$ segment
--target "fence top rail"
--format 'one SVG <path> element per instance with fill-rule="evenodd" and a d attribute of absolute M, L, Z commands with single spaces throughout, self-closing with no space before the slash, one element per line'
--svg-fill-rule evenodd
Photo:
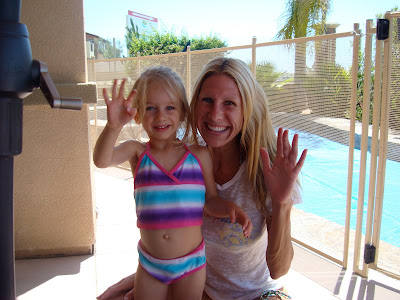
<path fill-rule="evenodd" d="M 349 31 L 351 32 L 336 33 L 320 35 L 317 36 L 305 37 L 291 39 L 276 41 L 269 42 L 256 44 L 256 47 L 260 47 L 276 45 L 292 44 L 306 42 L 310 41 L 329 40 L 339 38 L 355 36 L 357 33 L 354 31 Z"/>
<path fill-rule="evenodd" d="M 354 36 L 357 34 L 354 30 L 349 32 L 327 34 L 315 36 L 290 39 L 284 40 L 253 44 L 237 46 L 226 47 L 209 49 L 197 50 L 192 50 L 187 52 L 169 53 L 167 54 L 151 55 L 135 57 L 117 58 L 108 59 L 92 60 L 89 59 L 89 61 L 96 62 L 107 62 L 118 61 L 133 60 L 131 61 L 146 59 L 153 59 L 165 57 L 181 56 L 185 56 L 191 54 L 200 54 L 220 52 L 224 52 L 236 50 L 250 49 L 254 47 L 262 47 L 278 45 L 283 45 L 292 44 L 311 41 L 326 40 Z"/>
<path fill-rule="evenodd" d="M 162 54 L 152 55 L 133 57 L 116 58 L 106 59 L 98 59 L 100 60 L 89 59 L 89 61 L 98 62 L 111 62 L 116 61 L 133 60 L 131 61 L 146 59 L 154 59 L 162 57 L 166 57 L 179 56 L 187 55 L 186 52 L 179 52 L 177 53 L 172 53 Z"/>

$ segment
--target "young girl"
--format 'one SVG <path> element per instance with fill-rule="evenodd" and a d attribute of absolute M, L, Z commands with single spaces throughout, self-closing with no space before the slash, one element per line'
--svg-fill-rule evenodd
<path fill-rule="evenodd" d="M 209 214 L 219 218 L 228 217 L 232 223 L 236 221 L 242 225 L 244 237 L 249 237 L 252 229 L 252 223 L 242 209 L 232 202 L 219 198 L 214 181 L 211 156 L 207 148 L 198 145 L 188 146 L 177 138 L 177 130 L 187 121 L 188 105 L 184 86 L 179 76 L 170 69 L 161 66 L 147 69 L 136 82 L 128 98 L 124 98 L 125 79 L 118 90 L 116 79 L 112 88 L 112 102 L 103 88 L 104 97 L 107 107 L 107 115 L 108 121 L 96 144 L 94 152 L 94 162 L 97 167 L 103 168 L 129 161 L 134 177 L 134 191 L 137 215 L 137 224 L 140 229 L 141 239 L 138 244 L 139 264 L 136 275 L 134 296 L 135 300 L 148 299 L 167 299 L 167 293 L 171 293 L 172 299 L 200 299 L 202 294 L 205 281 L 205 247 L 201 232 L 203 208 Z M 122 127 L 133 119 L 143 127 L 150 139 L 147 144 L 132 139 L 114 147 Z M 185 125 L 185 138 L 188 131 Z"/>

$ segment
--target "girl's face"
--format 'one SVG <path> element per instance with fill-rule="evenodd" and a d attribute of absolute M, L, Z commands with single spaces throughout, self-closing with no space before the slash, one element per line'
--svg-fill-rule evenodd
<path fill-rule="evenodd" d="M 180 103 L 174 102 L 170 97 L 163 85 L 156 82 L 150 85 L 146 103 L 145 112 L 142 121 L 143 127 L 151 140 L 164 141 L 176 141 L 176 133 L 182 119 L 182 112 Z"/>
<path fill-rule="evenodd" d="M 216 75 L 212 75 L 203 81 L 196 103 L 194 113 L 196 126 L 207 145 L 214 148 L 226 146 L 231 146 L 237 142 L 236 138 L 241 131 L 243 124 L 243 114 L 242 99 L 235 81 L 227 75 L 220 74 Z"/>

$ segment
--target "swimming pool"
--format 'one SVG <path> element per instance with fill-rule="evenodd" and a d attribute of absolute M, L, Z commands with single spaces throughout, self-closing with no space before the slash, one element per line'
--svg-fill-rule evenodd
<path fill-rule="evenodd" d="M 308 149 L 307 158 L 300 177 L 302 187 L 303 203 L 295 206 L 300 210 L 317 215 L 344 226 L 345 222 L 347 194 L 348 152 L 348 146 L 335 142 L 317 135 L 304 132 L 297 132 L 294 130 L 290 130 L 290 135 L 299 134 L 299 153 L 306 148 Z M 400 177 L 400 163 L 387 159 L 386 166 L 385 187 L 384 194 L 381 231 L 380 236 L 381 240 L 395 246 L 400 247 L 400 201 L 398 201 L 398 195 L 400 195 L 400 186 L 396 184 L 395 180 Z M 352 193 L 351 208 L 350 228 L 355 230 L 356 226 L 360 161 L 360 150 L 354 149 L 354 159 Z M 363 219 L 363 234 L 365 234 L 365 227 L 367 210 L 370 158 L 370 152 L 367 155 L 367 172 Z"/>

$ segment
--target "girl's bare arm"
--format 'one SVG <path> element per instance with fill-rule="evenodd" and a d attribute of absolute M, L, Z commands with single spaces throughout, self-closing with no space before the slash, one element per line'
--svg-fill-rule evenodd
<path fill-rule="evenodd" d="M 127 99 L 124 98 L 124 93 L 125 79 L 121 84 L 119 90 L 117 90 L 117 80 L 115 80 L 112 89 L 112 99 L 111 101 L 105 88 L 103 90 L 103 94 L 107 108 L 107 123 L 97 141 L 93 155 L 94 162 L 97 167 L 104 168 L 111 166 L 117 165 L 130 159 L 136 144 L 131 142 L 124 143 L 117 147 L 115 146 L 118 136 L 124 125 L 131 121 L 136 114 L 136 109 L 131 108 L 131 104 L 136 93 L 133 89 Z"/>
<path fill-rule="evenodd" d="M 241 225 L 243 229 L 243 233 L 246 237 L 250 236 L 253 226 L 251 221 L 247 214 L 238 206 L 234 202 L 223 199 L 219 196 L 216 187 L 214 178 L 213 171 L 212 159 L 209 151 L 206 147 L 200 146 L 191 146 L 192 153 L 195 153 L 201 162 L 202 166 L 204 180 L 206 189 L 205 204 L 204 208 L 206 212 L 213 216 L 222 218 L 225 217 L 229 217 L 232 223 L 237 222 Z"/>

